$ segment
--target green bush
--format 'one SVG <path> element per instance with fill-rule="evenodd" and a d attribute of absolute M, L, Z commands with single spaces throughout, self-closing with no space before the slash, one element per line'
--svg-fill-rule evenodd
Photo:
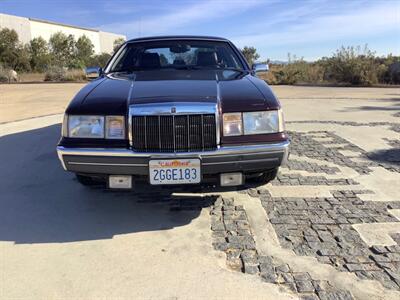
<path fill-rule="evenodd" d="M 302 59 L 298 59 L 294 56 L 293 58 L 289 55 L 287 64 L 271 64 L 269 73 L 259 76 L 270 84 L 294 84 L 298 83 L 319 84 L 361 85 L 366 86 L 377 84 L 400 84 L 400 57 L 389 55 L 385 57 L 377 57 L 366 45 L 362 50 L 361 47 L 343 47 L 337 51 L 330 57 L 325 57 L 314 62 L 307 62 Z"/>
<path fill-rule="evenodd" d="M 375 58 L 375 53 L 370 50 L 366 45 L 362 51 L 360 46 L 356 47 L 343 47 L 337 51 L 331 58 L 322 58 L 321 63 L 325 70 L 325 80 L 341 83 L 346 83 L 354 85 L 370 85 L 378 83 L 378 73 L 377 71 L 379 66 Z"/>
<path fill-rule="evenodd" d="M 300 72 L 294 68 L 290 66 L 285 66 L 279 70 L 274 72 L 274 75 L 276 79 L 277 84 L 288 85 L 292 85 L 296 83 L 297 83 L 299 76 Z"/>
<path fill-rule="evenodd" d="M 292 57 L 289 53 L 288 56 L 288 64 L 270 64 L 270 72 L 259 76 L 270 84 L 277 84 L 290 85 L 298 83 L 319 83 L 323 82 L 324 71 L 322 67 L 319 63 L 311 63 L 307 62 L 302 58 L 299 59 L 295 56 Z"/>
<path fill-rule="evenodd" d="M 378 76 L 378 81 L 382 83 L 391 84 L 400 84 L 400 57 L 396 56 L 389 55 L 385 58 L 377 58 L 377 62 L 381 65 L 379 65 Z"/>

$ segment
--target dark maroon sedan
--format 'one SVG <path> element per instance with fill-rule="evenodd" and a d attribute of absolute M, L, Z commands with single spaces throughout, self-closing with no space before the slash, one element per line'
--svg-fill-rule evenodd
<path fill-rule="evenodd" d="M 214 182 L 222 186 L 242 185 L 248 178 L 264 183 L 274 178 L 280 165 L 288 158 L 289 140 L 285 132 L 282 112 L 279 101 L 265 82 L 256 77 L 256 72 L 268 70 L 267 65 L 255 64 L 250 68 L 240 51 L 229 41 L 223 38 L 190 36 L 167 36 L 134 39 L 123 44 L 110 60 L 104 70 L 99 69 L 98 78 L 87 85 L 76 95 L 66 110 L 63 124 L 62 137 L 57 148 L 60 160 L 65 170 L 76 173 L 79 182 L 88 185 L 103 181 L 111 188 L 131 188 L 135 180 L 146 179 L 151 185 L 199 184 L 205 182 Z"/>

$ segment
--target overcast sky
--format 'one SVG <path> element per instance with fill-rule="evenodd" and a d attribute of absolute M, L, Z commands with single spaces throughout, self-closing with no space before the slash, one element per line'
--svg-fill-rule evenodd
<path fill-rule="evenodd" d="M 285 1 L 273 0 L 209 0 L 199 1 L 159 0 L 155 1 L 149 0 L 144 1 L 122 0 L 109 1 L 97 0 L 0 0 L 0 13 L 4 13 L 49 20 L 124 34 L 129 38 L 152 35 L 181 34 L 211 35 L 229 38 L 239 47 L 246 45 L 255 46 L 263 59 L 286 60 L 288 52 L 309 60 L 329 55 L 342 45 L 367 45 L 379 55 L 391 53 L 400 55 L 400 0 L 289 0 Z"/>

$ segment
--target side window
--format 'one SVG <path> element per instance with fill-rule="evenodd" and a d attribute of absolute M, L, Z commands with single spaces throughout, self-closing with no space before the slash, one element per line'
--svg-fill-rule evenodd
<path fill-rule="evenodd" d="M 126 52 L 130 50 L 127 50 L 130 48 L 126 47 L 125 47 L 117 58 L 112 67 L 112 69 L 122 69 L 123 63 L 125 61 L 126 57 Z"/>
<path fill-rule="evenodd" d="M 117 59 L 114 63 L 112 67 L 113 70 L 124 71 L 129 71 L 132 67 L 136 65 L 137 61 L 137 55 L 138 49 L 136 48 L 129 47 L 125 47 L 120 54 Z"/>

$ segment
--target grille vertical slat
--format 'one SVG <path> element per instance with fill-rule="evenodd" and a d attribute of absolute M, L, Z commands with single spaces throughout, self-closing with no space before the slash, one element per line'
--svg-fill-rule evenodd
<path fill-rule="evenodd" d="M 190 141 L 189 145 L 189 149 L 198 150 L 202 151 L 201 150 L 203 149 L 202 144 L 203 144 L 202 139 L 203 141 L 202 132 L 202 116 L 200 115 L 191 115 L 189 119 L 189 141 Z"/>
<path fill-rule="evenodd" d="M 143 116 L 139 116 L 132 119 L 132 130 L 134 134 L 133 136 L 132 134 L 133 140 L 133 147 L 136 149 L 146 149 L 145 128 L 145 117 Z"/>
<path fill-rule="evenodd" d="M 185 116 L 175 116 L 175 132 L 176 146 L 175 151 L 177 152 L 181 152 L 188 151 L 188 134 L 187 117 Z"/>
<path fill-rule="evenodd" d="M 152 152 L 154 151 L 158 151 L 159 147 L 159 127 L 160 125 L 158 116 L 146 116 L 146 142 L 147 150 Z"/>
<path fill-rule="evenodd" d="M 215 148 L 216 135 L 215 124 L 215 116 L 213 115 L 204 115 L 203 123 L 204 137 L 204 150 L 211 150 Z"/>
<path fill-rule="evenodd" d="M 201 125 L 202 123 L 201 132 L 201 137 L 202 145 L 202 149 L 204 149 L 204 124 L 203 126 L 204 122 L 204 117 L 205 116 L 201 115 Z"/>
<path fill-rule="evenodd" d="M 174 136 L 173 131 L 174 125 L 173 118 L 172 118 L 168 116 L 160 116 L 160 133 L 161 131 L 160 138 L 160 151 L 163 152 L 173 152 L 174 150 Z"/>
<path fill-rule="evenodd" d="M 216 122 L 215 115 L 211 114 L 193 114 L 191 115 L 168 115 L 132 116 L 132 123 L 133 148 L 137 151 L 150 152 L 185 152 L 211 150 L 216 149 Z"/>

